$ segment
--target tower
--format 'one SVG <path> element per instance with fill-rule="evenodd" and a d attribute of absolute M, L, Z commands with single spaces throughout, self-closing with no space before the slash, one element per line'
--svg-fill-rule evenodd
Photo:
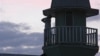
<path fill-rule="evenodd" d="M 92 16 L 98 15 L 99 11 L 96 9 L 92 9 L 90 5 L 89 0 L 52 0 L 51 8 L 45 10 L 44 9 L 43 14 L 47 17 L 42 19 L 42 20 L 45 24 L 44 35 L 44 43 L 43 50 L 45 55 L 48 56 L 93 56 L 97 53 L 99 48 L 98 47 L 98 34 L 97 29 L 88 27 L 86 27 L 86 18 Z M 51 18 L 54 17 L 55 19 L 55 27 L 51 27 Z"/>

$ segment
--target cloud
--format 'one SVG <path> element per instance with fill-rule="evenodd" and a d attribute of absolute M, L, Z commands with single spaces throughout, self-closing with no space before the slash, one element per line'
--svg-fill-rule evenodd
<path fill-rule="evenodd" d="M 87 21 L 100 21 L 100 14 L 95 16 L 89 17 L 88 16 Z"/>
<path fill-rule="evenodd" d="M 89 17 L 86 19 L 89 21 L 100 21 L 100 15 L 95 16 Z"/>
<path fill-rule="evenodd" d="M 43 33 L 37 33 L 35 32 L 28 34 L 24 32 L 22 32 L 22 30 L 20 32 L 20 27 L 21 29 L 25 30 L 29 30 L 30 28 L 31 27 L 24 25 L 26 24 L 16 24 L 8 22 L 0 22 L 0 52 L 3 53 L 8 53 L 23 54 L 34 54 L 35 55 L 42 54 L 42 48 L 41 48 L 43 44 Z"/>
<path fill-rule="evenodd" d="M 99 10 L 100 11 L 100 1 L 98 0 L 90 0 L 91 4 L 91 7 Z M 90 21 L 100 21 L 100 14 L 99 12 L 99 15 L 90 17 L 86 20 Z"/>
<path fill-rule="evenodd" d="M 96 56 L 100 56 L 100 52 L 95 55 Z"/>
<path fill-rule="evenodd" d="M 9 22 L 0 22 L 0 53 L 6 53 L 21 54 L 29 54 L 38 55 L 42 54 L 43 39 L 43 33 L 40 33 L 36 32 L 38 33 L 35 32 L 28 34 L 20 31 L 20 27 L 21 28 L 24 30 L 29 30 L 30 28 L 31 27 L 24 25 L 26 24 L 17 24 Z M 100 34 L 99 37 L 100 39 Z M 98 53 L 97 55 L 99 55 Z"/>
<path fill-rule="evenodd" d="M 100 35 L 98 35 L 98 43 L 99 47 L 100 48 Z M 100 53 L 100 49 L 99 49 L 99 50 Z"/>
<path fill-rule="evenodd" d="M 100 40 L 100 35 L 98 35 L 98 40 Z"/>

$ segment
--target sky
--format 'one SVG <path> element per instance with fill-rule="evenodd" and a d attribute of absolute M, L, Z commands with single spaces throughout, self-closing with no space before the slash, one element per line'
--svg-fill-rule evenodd
<path fill-rule="evenodd" d="M 41 22 L 41 19 L 45 17 L 42 12 L 45 9 L 49 8 L 51 4 L 51 0 L 0 0 L 0 42 L 1 40 L 0 45 L 0 53 L 13 53 L 17 54 L 15 53 L 26 54 L 31 54 L 38 55 L 42 54 L 42 50 L 41 48 L 43 44 L 43 35 L 44 23 Z M 87 26 L 90 27 L 96 28 L 100 29 L 100 26 L 99 27 L 100 21 L 100 15 L 96 16 L 95 16 L 87 18 Z M 100 11 L 100 1 L 98 0 L 90 0 L 91 6 L 93 8 L 99 9 Z M 99 39 L 99 46 L 100 44 L 100 37 Z M 100 36 L 100 30 L 99 31 L 99 38 Z"/>

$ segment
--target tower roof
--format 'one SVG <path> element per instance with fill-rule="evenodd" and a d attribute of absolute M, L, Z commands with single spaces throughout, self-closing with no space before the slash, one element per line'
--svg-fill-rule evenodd
<path fill-rule="evenodd" d="M 44 10 L 43 13 L 45 16 L 55 16 L 55 12 L 62 11 L 82 11 L 86 12 L 86 17 L 94 16 L 99 14 L 99 11 L 96 9 L 92 9 L 90 5 L 89 0 L 52 0 L 51 8 L 49 9 Z"/>
<path fill-rule="evenodd" d="M 62 11 L 82 11 L 86 12 L 86 17 L 94 16 L 99 14 L 99 10 L 95 9 L 91 9 L 79 8 L 69 8 L 65 9 L 67 8 L 61 8 L 63 9 L 59 8 L 60 9 L 56 8 L 54 9 L 47 9 L 43 11 L 43 14 L 46 16 L 50 16 L 55 17 L 55 12 Z"/>
<path fill-rule="evenodd" d="M 52 0 L 52 3 L 51 8 L 90 8 L 90 5 L 89 0 Z"/>

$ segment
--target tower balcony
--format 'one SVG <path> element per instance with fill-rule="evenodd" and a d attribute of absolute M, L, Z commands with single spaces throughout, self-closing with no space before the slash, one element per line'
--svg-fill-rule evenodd
<path fill-rule="evenodd" d="M 80 45 L 85 46 L 95 46 L 93 47 L 98 46 L 98 34 L 96 33 L 98 33 L 97 29 L 87 27 L 79 26 L 57 26 L 59 27 L 54 27 L 45 29 L 44 32 L 44 47 L 48 46 L 61 45 L 78 45 L 82 46 Z"/>

